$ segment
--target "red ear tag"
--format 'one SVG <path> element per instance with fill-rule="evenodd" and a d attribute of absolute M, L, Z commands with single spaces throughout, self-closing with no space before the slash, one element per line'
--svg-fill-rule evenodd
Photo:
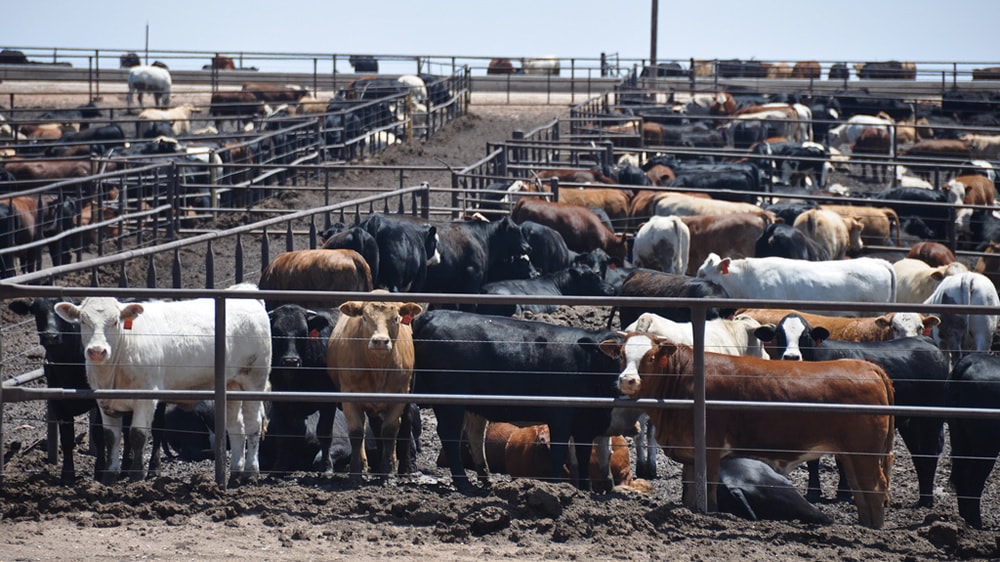
<path fill-rule="evenodd" d="M 317 329 L 312 329 L 309 333 L 309 338 L 312 339 L 318 339 L 319 335 L 319 330 Z"/>
<path fill-rule="evenodd" d="M 668 356 L 664 354 L 665 355 L 660 355 L 657 359 L 656 365 L 659 370 L 665 370 L 667 367 L 667 362 Z"/>
<path fill-rule="evenodd" d="M 819 347 L 822 341 L 821 339 L 815 339 L 814 342 L 814 347 Z"/>
<path fill-rule="evenodd" d="M 933 331 L 932 333 L 932 328 L 924 328 L 923 332 L 923 336 L 928 337 L 932 337 Z"/>
<path fill-rule="evenodd" d="M 131 318 L 126 318 L 124 321 L 124 329 L 126 330 L 130 330 L 132 329 L 132 325 L 133 319 Z"/>
<path fill-rule="evenodd" d="M 404 314 L 401 319 L 401 323 L 405 325 L 410 325 L 413 318 L 411 314 Z"/>
<path fill-rule="evenodd" d="M 724 276 L 725 275 L 729 273 L 729 264 L 728 262 L 721 264 L 721 272 Z"/>
<path fill-rule="evenodd" d="M 609 268 L 612 269 L 616 269 L 616 264 L 612 262 L 612 263 L 609 264 Z"/>

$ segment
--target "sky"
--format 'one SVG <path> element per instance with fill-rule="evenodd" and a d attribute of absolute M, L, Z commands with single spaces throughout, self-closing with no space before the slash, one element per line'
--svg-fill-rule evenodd
<path fill-rule="evenodd" d="M 266 52 L 319 54 L 360 53 L 381 55 L 496 56 L 511 58 L 545 56 L 598 58 L 602 52 L 634 59 L 650 58 L 652 0 L 593 1 L 507 0 L 492 3 L 473 0 L 365 0 L 308 2 L 172 0 L 165 2 L 50 0 L 5 2 L 0 47 L 77 48 L 113 53 L 144 50 L 148 25 L 150 51 Z M 773 60 L 835 60 L 1000 61 L 996 39 L 1000 0 L 849 0 L 769 0 L 761 3 L 742 0 L 658 0 L 657 59 L 730 58 Z M 284 72 L 283 61 L 262 60 L 246 64 Z"/>

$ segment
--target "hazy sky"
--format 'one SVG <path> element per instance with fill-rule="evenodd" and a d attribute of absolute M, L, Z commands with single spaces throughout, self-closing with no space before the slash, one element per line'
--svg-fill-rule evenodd
<path fill-rule="evenodd" d="M 114 53 L 143 50 L 148 22 L 150 50 L 169 51 L 273 52 L 322 54 L 345 53 L 448 55 L 598 57 L 602 51 L 630 58 L 649 57 L 651 0 L 593 1 L 506 0 L 500 3 L 471 0 L 368 0 L 304 2 L 181 0 L 154 2 L 86 0 L 35 0 L 4 3 L 2 47 L 56 47 L 97 48 Z M 827 1 L 659 0 L 657 59 L 726 58 L 849 60 L 994 61 L 1000 59 L 996 36 L 1000 12 L 999 0 L 847 0 Z"/>

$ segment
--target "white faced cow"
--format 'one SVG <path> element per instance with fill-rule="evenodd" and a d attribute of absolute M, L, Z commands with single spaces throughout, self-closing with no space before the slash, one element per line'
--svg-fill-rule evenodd
<path fill-rule="evenodd" d="M 56 305 L 57 314 L 68 321 L 80 324 L 88 382 L 94 390 L 182 390 L 214 388 L 215 352 L 215 310 L 213 298 L 166 302 L 122 303 L 111 297 L 86 298 L 80 306 L 65 302 Z M 262 301 L 254 299 L 227 299 L 226 304 L 225 349 L 225 383 L 228 390 L 261 391 L 266 389 L 272 353 L 269 318 Z M 129 474 L 133 480 L 143 478 L 142 458 L 157 403 L 156 399 L 122 399 L 99 399 L 109 449 L 108 478 L 113 483 L 122 466 L 119 457 L 123 414 L 131 412 L 133 416 L 129 439 L 133 454 Z M 226 424 L 232 454 L 231 473 L 233 480 L 259 476 L 258 451 L 264 414 L 262 401 L 228 400 Z M 232 289 L 255 290 L 254 285 L 235 285 Z"/>

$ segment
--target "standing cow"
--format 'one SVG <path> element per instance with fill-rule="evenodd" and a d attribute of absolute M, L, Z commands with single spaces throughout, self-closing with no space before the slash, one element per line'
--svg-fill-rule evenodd
<path fill-rule="evenodd" d="M 55 312 L 66 321 L 80 324 L 89 385 L 96 390 L 184 390 L 213 388 L 215 365 L 215 304 L 212 298 L 168 302 L 122 303 L 112 297 L 90 297 L 78 306 L 68 302 L 57 303 Z M 226 389 L 263 392 L 266 388 L 271 359 L 271 335 L 268 317 L 262 301 L 255 299 L 226 299 L 225 351 Z M 142 460 L 158 399 L 98 399 L 109 449 L 108 482 L 114 482 L 121 467 L 120 450 L 123 414 L 132 412 L 133 418 L 129 439 L 133 457 L 127 471 L 134 481 L 143 477 Z M 232 482 L 259 477 L 258 451 L 264 415 L 262 402 L 258 400 L 231 400 L 227 402 L 226 423 L 231 453 Z M 255 290 L 254 285 L 243 284 L 230 287 L 236 290 Z"/>
<path fill-rule="evenodd" d="M 412 302 L 347 301 L 339 307 L 341 314 L 330 338 L 327 350 L 327 366 L 330 379 L 345 393 L 391 393 L 404 394 L 410 392 L 414 363 L 414 351 L 410 320 L 422 312 L 422 307 Z M 345 401 L 342 406 L 347 422 L 351 445 L 350 475 L 352 480 L 359 481 L 365 468 L 362 456 L 365 431 L 365 415 L 381 418 L 381 435 L 377 436 L 383 447 L 378 466 L 378 475 L 384 479 L 392 472 L 397 448 L 408 450 L 409 439 L 397 441 L 401 418 L 408 405 L 401 402 L 369 402 Z M 410 470 L 401 463 L 400 470 Z M 375 291 L 383 295 L 387 291 Z"/>
<path fill-rule="evenodd" d="M 143 105 L 143 93 L 153 93 L 156 106 L 164 108 L 168 107 L 172 82 L 169 70 L 163 67 L 154 65 L 139 65 L 133 67 L 129 70 L 128 79 L 127 112 L 132 113 L 133 94 L 138 92 L 138 101 L 141 108 Z"/>

